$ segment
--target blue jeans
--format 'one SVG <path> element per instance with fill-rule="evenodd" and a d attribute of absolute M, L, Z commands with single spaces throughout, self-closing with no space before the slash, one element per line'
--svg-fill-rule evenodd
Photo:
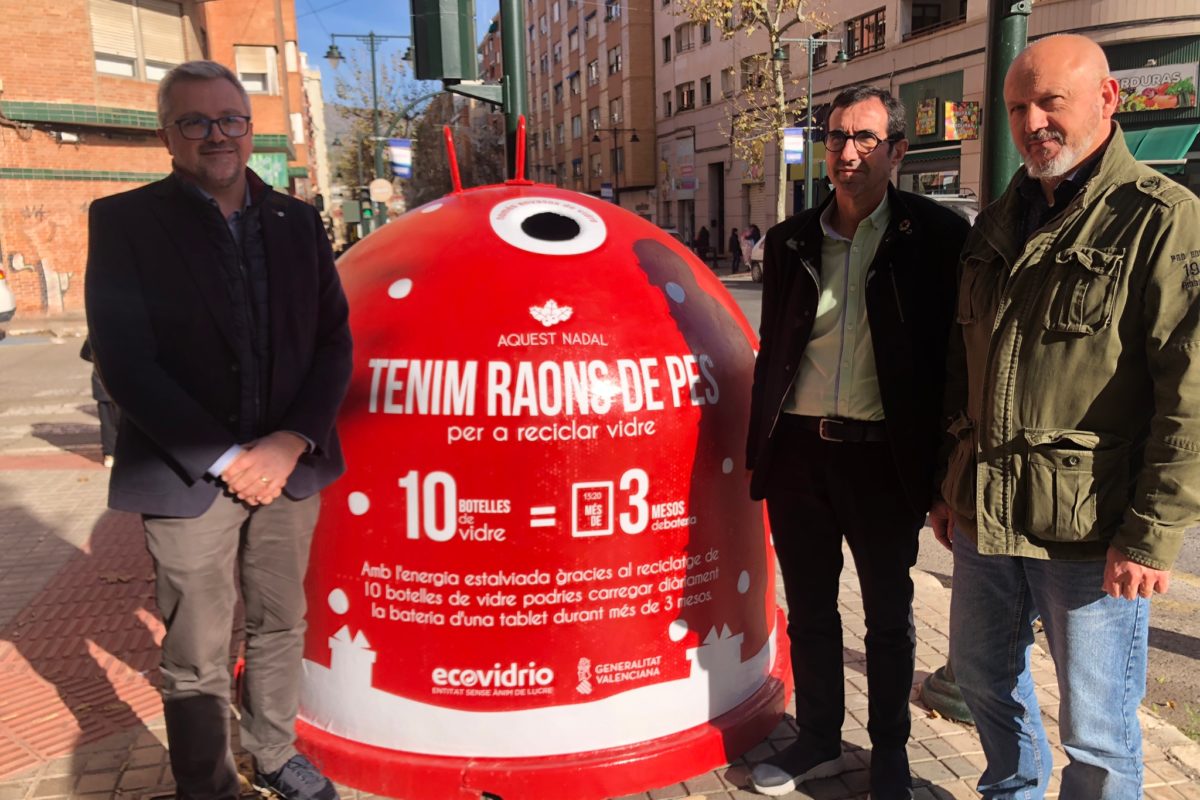
<path fill-rule="evenodd" d="M 1104 561 L 1056 561 L 1004 556 L 981 556 L 967 534 L 957 531 L 953 543 L 954 564 L 951 615 L 952 666 L 962 694 L 974 716 L 988 764 L 977 786 L 984 798 L 1044 798 L 1053 765 L 1030 672 L 1030 653 L 1033 640 L 1032 624 L 1040 615 L 1056 670 L 1060 697 L 1060 735 L 1069 762 L 1062 771 L 1061 800 L 1135 800 L 1142 796 L 1141 733 L 1137 713 L 1146 685 L 1149 601 L 1111 598 L 1101 590 Z"/>

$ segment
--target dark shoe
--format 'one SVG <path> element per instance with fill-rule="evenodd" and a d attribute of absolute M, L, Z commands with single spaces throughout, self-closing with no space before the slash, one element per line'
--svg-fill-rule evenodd
<path fill-rule="evenodd" d="M 911 800 L 913 796 L 911 789 L 911 779 L 906 749 L 902 748 L 873 748 L 870 766 L 870 800 Z"/>
<path fill-rule="evenodd" d="M 289 759 L 279 770 L 269 774 L 260 772 L 256 769 L 253 785 L 256 790 L 287 800 L 340 800 L 331 781 L 322 775 L 308 759 L 298 754 Z"/>
<path fill-rule="evenodd" d="M 781 796 L 793 792 L 799 784 L 807 780 L 839 774 L 843 769 L 840 751 L 818 753 L 803 747 L 798 742 L 793 744 L 755 766 L 751 773 L 751 784 L 758 793 L 771 796 Z"/>

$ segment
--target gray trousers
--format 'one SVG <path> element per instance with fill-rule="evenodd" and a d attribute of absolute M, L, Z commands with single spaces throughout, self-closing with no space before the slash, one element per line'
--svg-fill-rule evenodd
<path fill-rule="evenodd" d="M 245 609 L 246 642 L 240 729 L 240 744 L 255 757 L 260 771 L 274 772 L 294 754 L 294 721 L 297 711 L 306 608 L 303 584 L 312 534 L 319 511 L 319 494 L 297 502 L 282 495 L 269 506 L 251 507 L 224 493 L 198 518 L 143 517 L 147 545 L 156 567 L 156 599 L 166 625 L 161 667 L 168 745 L 179 800 L 226 800 L 238 797 L 238 780 L 230 745 L 230 646 L 237 593 L 236 565 Z"/>

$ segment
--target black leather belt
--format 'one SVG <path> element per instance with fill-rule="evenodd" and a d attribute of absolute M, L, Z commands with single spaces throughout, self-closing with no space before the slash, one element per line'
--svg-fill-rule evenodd
<path fill-rule="evenodd" d="M 788 414 L 784 416 L 791 420 L 793 424 L 804 430 L 814 432 L 823 440 L 833 442 L 880 442 L 887 441 L 886 423 L 882 421 L 869 421 L 796 415 Z"/>

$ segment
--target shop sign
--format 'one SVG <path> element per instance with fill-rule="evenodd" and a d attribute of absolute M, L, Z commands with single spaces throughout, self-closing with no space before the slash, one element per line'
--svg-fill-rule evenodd
<path fill-rule="evenodd" d="M 800 127 L 789 127 L 784 129 L 784 151 L 785 163 L 790 164 L 802 164 L 804 161 L 804 147 L 805 145 L 804 128 Z"/>
<path fill-rule="evenodd" d="M 980 103 L 975 101 L 957 102 L 945 102 L 944 122 L 945 126 L 945 139 L 949 141 L 958 140 L 973 140 L 979 138 L 980 111 Z"/>
<path fill-rule="evenodd" d="M 938 101 L 936 97 L 920 101 L 917 105 L 915 128 L 916 135 L 923 136 L 937 134 L 937 111 Z"/>
<path fill-rule="evenodd" d="M 1128 70 L 1113 71 L 1112 76 L 1117 80 L 1120 90 L 1120 99 L 1117 112 L 1154 111 L 1196 107 L 1198 63 L 1184 64 L 1172 64 Z"/>

